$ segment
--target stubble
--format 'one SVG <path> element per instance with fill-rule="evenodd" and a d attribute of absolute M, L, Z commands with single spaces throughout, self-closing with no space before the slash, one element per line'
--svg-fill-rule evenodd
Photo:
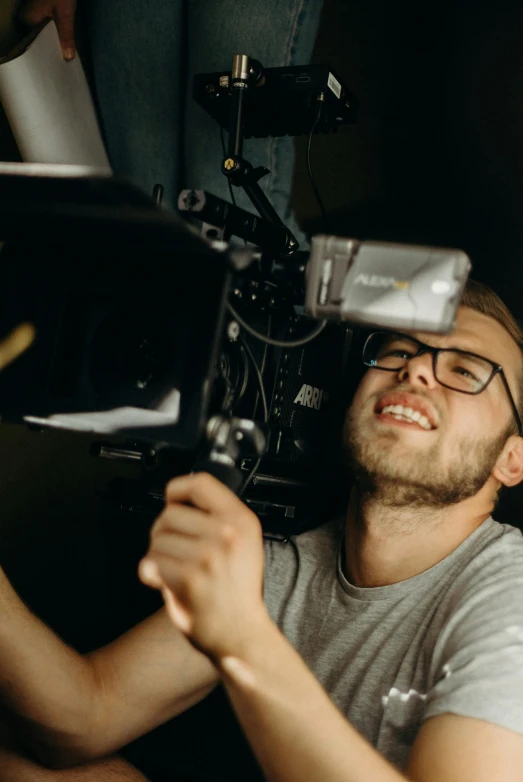
<path fill-rule="evenodd" d="M 363 420 L 361 415 L 351 408 L 347 416 L 345 432 L 345 441 L 351 473 L 355 481 L 361 499 L 375 501 L 387 507 L 402 507 L 440 509 L 463 501 L 475 495 L 486 483 L 511 431 L 505 431 L 493 439 L 473 437 L 463 437 L 455 443 L 450 460 L 443 455 L 442 442 L 438 440 L 420 453 L 418 449 L 400 442 L 397 432 L 392 429 L 382 432 L 377 437 L 375 430 Z"/>

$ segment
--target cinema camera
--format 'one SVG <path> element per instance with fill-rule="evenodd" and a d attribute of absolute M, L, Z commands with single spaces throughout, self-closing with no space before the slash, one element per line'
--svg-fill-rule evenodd
<path fill-rule="evenodd" d="M 108 439 L 94 444 L 92 451 L 104 457 L 141 461 L 143 480 L 120 489 L 119 505 L 155 514 L 168 476 L 191 469 L 210 470 L 236 490 L 272 530 L 306 527 L 317 510 L 313 497 L 333 497 L 340 455 L 339 438 L 352 379 L 348 366 L 354 326 L 450 332 L 470 267 L 468 256 L 458 250 L 369 242 L 323 234 L 312 238 L 310 254 L 299 250 L 297 240 L 281 220 L 257 183 L 267 170 L 254 168 L 242 157 L 243 137 L 309 134 L 309 150 L 313 135 L 356 122 L 357 102 L 328 65 L 266 69 L 245 55 L 236 55 L 230 72 L 196 75 L 193 96 L 229 134 L 221 169 L 233 187 L 243 187 L 257 212 L 253 214 L 202 190 L 183 190 L 178 201 L 181 217 L 159 206 L 160 185 L 152 198 L 106 172 L 81 167 L 16 164 L 0 165 L 0 337 L 27 323 L 36 331 L 30 347 L 0 375 L 0 410 L 4 421 L 90 432 Z M 245 240 L 245 245 L 230 242 L 233 236 Z"/>

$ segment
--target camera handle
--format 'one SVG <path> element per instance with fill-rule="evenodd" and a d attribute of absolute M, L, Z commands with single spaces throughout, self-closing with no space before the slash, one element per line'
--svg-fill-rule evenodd
<path fill-rule="evenodd" d="M 225 418 L 221 416 L 214 416 L 209 420 L 206 430 L 206 435 L 209 446 L 207 454 L 199 458 L 193 468 L 193 472 L 208 472 L 216 477 L 237 494 L 244 479 L 242 472 L 237 465 L 243 459 L 261 457 L 265 450 L 266 440 L 262 430 L 252 420 L 237 418 Z"/>
<path fill-rule="evenodd" d="M 282 255 L 293 255 L 298 249 L 299 245 L 293 234 L 284 224 L 257 182 L 270 171 L 264 167 L 253 168 L 251 164 L 242 157 L 243 136 L 244 97 L 251 84 L 260 82 L 263 70 L 259 62 L 244 55 L 234 55 L 233 59 L 231 79 L 232 103 L 229 125 L 229 136 L 227 156 L 222 163 L 222 172 L 234 186 L 242 187 L 260 216 L 269 223 L 277 227 L 275 247 L 266 247 L 267 250 L 280 249 L 278 245 L 281 235 L 281 228 L 285 233 L 285 245 Z"/>

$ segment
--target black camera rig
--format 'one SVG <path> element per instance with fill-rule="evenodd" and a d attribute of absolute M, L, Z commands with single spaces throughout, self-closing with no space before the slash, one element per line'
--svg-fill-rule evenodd
<path fill-rule="evenodd" d="M 158 205 L 159 187 L 153 199 L 105 172 L 70 166 L 0 165 L 0 337 L 23 323 L 31 323 L 37 335 L 29 348 L 0 374 L 0 409 L 3 420 L 91 432 L 109 439 L 93 444 L 93 452 L 104 457 L 140 460 L 143 478 L 138 485 L 118 485 L 118 505 L 155 515 L 167 479 L 180 471 L 208 469 L 233 487 L 271 529 L 284 532 L 319 523 L 318 512 L 329 512 L 342 484 L 339 480 L 342 423 L 356 371 L 348 371 L 354 323 L 406 330 L 450 331 L 470 266 L 467 256 L 456 250 L 383 244 L 330 236 L 313 237 L 311 254 L 301 250 L 257 183 L 267 170 L 255 170 L 242 156 L 243 135 L 329 132 L 356 120 L 356 100 L 327 65 L 268 70 L 244 55 L 235 55 L 231 72 L 197 75 L 194 95 L 229 132 L 229 144 L 221 169 L 233 186 L 242 186 L 259 214 L 251 214 L 204 191 L 184 190 L 178 199 L 181 213 L 202 223 L 202 231 Z M 232 248 L 226 241 L 234 234 L 250 245 Z"/>

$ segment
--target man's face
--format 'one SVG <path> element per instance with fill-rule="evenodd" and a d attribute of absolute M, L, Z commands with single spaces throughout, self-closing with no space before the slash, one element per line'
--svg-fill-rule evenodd
<path fill-rule="evenodd" d="M 481 394 L 470 395 L 444 388 L 434 378 L 432 356 L 426 353 L 409 361 L 405 369 L 397 372 L 369 369 L 360 383 L 347 417 L 346 439 L 353 468 L 362 488 L 391 505 L 442 507 L 461 501 L 476 494 L 489 478 L 509 434 L 514 431 L 514 420 L 509 400 L 500 377 L 496 376 Z M 458 312 L 456 330 L 446 337 L 416 331 L 413 336 L 430 346 L 458 348 L 478 354 L 502 365 L 513 395 L 517 399 L 518 378 L 522 361 L 518 347 L 502 326 L 492 319 L 467 307 L 461 307 Z M 419 423 L 397 419 L 389 407 L 397 405 L 418 410 L 426 418 Z"/>

